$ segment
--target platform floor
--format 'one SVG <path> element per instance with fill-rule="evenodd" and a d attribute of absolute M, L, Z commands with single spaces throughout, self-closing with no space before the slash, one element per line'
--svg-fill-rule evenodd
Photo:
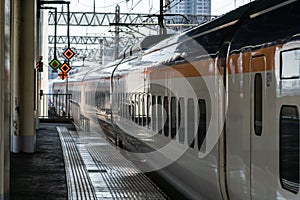
<path fill-rule="evenodd" d="M 169 199 L 154 183 L 121 154 L 117 148 L 113 146 L 103 137 L 96 133 L 81 131 L 77 132 L 75 128 L 70 124 L 49 124 L 43 123 L 37 133 L 37 152 L 34 154 L 12 154 L 11 159 L 11 199 L 96 199 L 106 200 L 115 199 Z"/>
<path fill-rule="evenodd" d="M 32 154 L 18 153 L 20 154 L 11 154 L 10 189 L 10 199 L 15 200 L 31 200 L 52 199 L 65 200 L 68 198 L 67 193 L 67 188 L 63 156 L 60 139 L 55 124 L 41 124 L 40 128 L 37 133 L 36 153 Z M 63 125 L 72 128 L 67 123 Z"/>

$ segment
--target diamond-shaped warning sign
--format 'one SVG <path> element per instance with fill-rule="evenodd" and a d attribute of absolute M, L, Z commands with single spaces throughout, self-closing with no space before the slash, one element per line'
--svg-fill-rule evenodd
<path fill-rule="evenodd" d="M 61 65 L 61 63 L 56 59 L 54 59 L 49 63 L 50 67 L 51 67 L 55 70 L 59 68 Z"/>
<path fill-rule="evenodd" d="M 66 73 L 60 72 L 59 72 L 58 76 L 63 80 L 67 78 L 68 77 Z"/>
<path fill-rule="evenodd" d="M 63 54 L 67 59 L 71 59 L 75 54 L 69 47 Z"/>
<path fill-rule="evenodd" d="M 66 63 L 64 63 L 60 68 L 60 69 L 62 72 L 67 74 L 72 68 Z"/>

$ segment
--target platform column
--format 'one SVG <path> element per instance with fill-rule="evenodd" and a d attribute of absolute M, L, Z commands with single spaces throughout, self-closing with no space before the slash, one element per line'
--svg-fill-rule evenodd
<path fill-rule="evenodd" d="M 48 58 L 48 27 L 48 10 L 42 10 L 41 17 L 41 24 L 40 39 L 41 51 L 40 49 L 41 54 L 43 57 L 43 62 L 45 63 L 49 63 Z M 41 91 L 42 89 L 44 93 L 49 93 L 48 88 L 48 66 L 44 65 L 44 69 L 42 73 L 40 73 L 41 81 Z M 48 102 L 44 100 L 45 101 L 40 102 L 40 113 L 41 115 L 42 111 L 47 111 L 48 109 Z"/>
<path fill-rule="evenodd" d="M 35 113 L 35 127 L 37 131 L 40 127 L 40 121 L 38 116 L 39 116 L 41 106 L 40 103 L 40 99 L 41 81 L 41 74 L 39 71 L 39 69 L 37 69 L 36 64 L 40 59 L 41 54 L 42 56 L 41 47 L 41 23 L 40 14 L 37 14 L 36 21 L 36 34 L 35 51 L 36 55 L 35 56 L 36 60 L 35 61 L 35 82 L 36 86 L 35 95 L 35 109 L 34 107 Z M 43 67 L 42 65 L 41 68 Z"/>
<path fill-rule="evenodd" d="M 11 123 L 11 139 L 10 146 L 11 152 L 15 153 L 19 153 L 21 150 L 20 124 L 20 108 L 19 104 L 20 100 L 19 89 L 19 70 L 20 62 L 19 64 L 20 56 L 20 38 L 21 34 L 19 29 L 21 20 L 20 12 L 20 1 L 12 1 L 12 14 L 11 35 L 12 39 L 11 46 L 11 72 L 12 76 L 11 81 L 11 103 L 12 101 L 11 112 L 12 116 Z"/>
<path fill-rule="evenodd" d="M 0 0 L 0 200 L 8 199 L 9 189 L 10 160 L 9 142 L 10 124 L 10 65 L 10 28 L 10 0 Z"/>
<path fill-rule="evenodd" d="M 36 137 L 35 120 L 35 111 L 34 107 L 35 99 L 35 75 L 36 47 L 36 0 L 20 0 L 21 10 L 21 20 L 22 18 L 20 29 L 21 36 L 20 45 L 20 63 L 19 68 L 20 76 L 19 74 L 20 80 L 20 131 L 22 138 L 22 151 L 26 153 L 31 153 L 35 152 Z"/>

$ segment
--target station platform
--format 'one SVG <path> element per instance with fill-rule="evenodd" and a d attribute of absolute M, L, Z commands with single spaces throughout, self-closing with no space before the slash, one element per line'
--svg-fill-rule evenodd
<path fill-rule="evenodd" d="M 11 190 L 10 199 L 102 199 L 106 200 L 113 199 L 169 199 L 165 193 L 160 189 L 130 161 L 121 154 L 118 149 L 111 144 L 103 137 L 96 133 L 81 131 L 77 131 L 72 124 L 64 124 L 42 123 L 37 133 L 37 151 L 33 154 L 11 154 Z"/>

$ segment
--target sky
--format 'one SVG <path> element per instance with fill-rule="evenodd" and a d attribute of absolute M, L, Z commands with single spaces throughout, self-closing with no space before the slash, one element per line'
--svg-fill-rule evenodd
<path fill-rule="evenodd" d="M 238 7 L 248 3 L 251 1 L 249 0 L 211 0 L 212 4 L 212 15 L 221 15 L 226 13 Z"/>
<path fill-rule="evenodd" d="M 160 0 L 67 0 L 71 2 L 70 7 L 70 12 L 93 12 L 94 8 L 94 1 L 95 3 L 95 11 L 98 13 L 104 12 L 107 13 L 114 13 L 116 5 L 119 4 L 121 13 L 126 13 L 130 12 L 135 13 L 146 13 L 155 14 L 159 13 L 159 4 Z M 83 35 L 93 36 L 114 37 L 114 27 L 78 27 L 70 26 L 71 36 L 85 36 Z M 212 8 L 212 15 L 218 16 L 226 13 L 240 6 L 250 2 L 250 0 L 211 0 Z M 59 35 L 66 35 L 66 27 L 62 26 L 58 26 L 58 31 Z M 144 32 L 140 29 L 136 29 L 147 35 L 152 34 L 149 29 L 144 30 L 150 33 Z M 54 28 L 52 25 L 49 32 L 50 36 L 54 34 Z M 120 33 L 127 36 L 126 33 L 127 29 L 124 28 L 124 33 Z M 63 9 L 58 5 L 58 12 L 59 12 Z M 65 6 L 62 11 L 67 11 Z"/>
<path fill-rule="evenodd" d="M 159 0 L 95 0 L 95 8 L 96 12 L 114 12 L 116 4 L 119 3 L 122 12 L 127 12 L 129 11 L 137 13 L 154 13 L 159 11 Z M 250 2 L 250 0 L 211 0 L 212 6 L 212 15 L 221 15 L 237 7 Z M 83 11 L 92 12 L 94 9 L 94 0 L 70 0 L 71 4 L 71 11 Z"/>
<path fill-rule="evenodd" d="M 71 3 L 70 8 L 71 12 L 93 12 L 94 8 L 94 1 L 95 3 L 95 11 L 99 13 L 103 12 L 108 13 L 114 13 L 116 5 L 119 4 L 121 13 L 126 13 L 130 12 L 135 13 L 147 13 L 155 14 L 159 13 L 159 4 L 160 0 L 69 0 Z M 212 15 L 218 16 L 226 13 L 240 6 L 250 2 L 250 0 L 211 0 L 212 8 Z M 101 35 L 108 36 L 112 35 L 113 29 L 108 27 L 104 28 L 101 28 L 101 31 L 97 30 L 93 27 L 89 27 L 81 31 L 72 31 L 73 35 L 80 35 L 84 34 L 89 35 Z"/>

